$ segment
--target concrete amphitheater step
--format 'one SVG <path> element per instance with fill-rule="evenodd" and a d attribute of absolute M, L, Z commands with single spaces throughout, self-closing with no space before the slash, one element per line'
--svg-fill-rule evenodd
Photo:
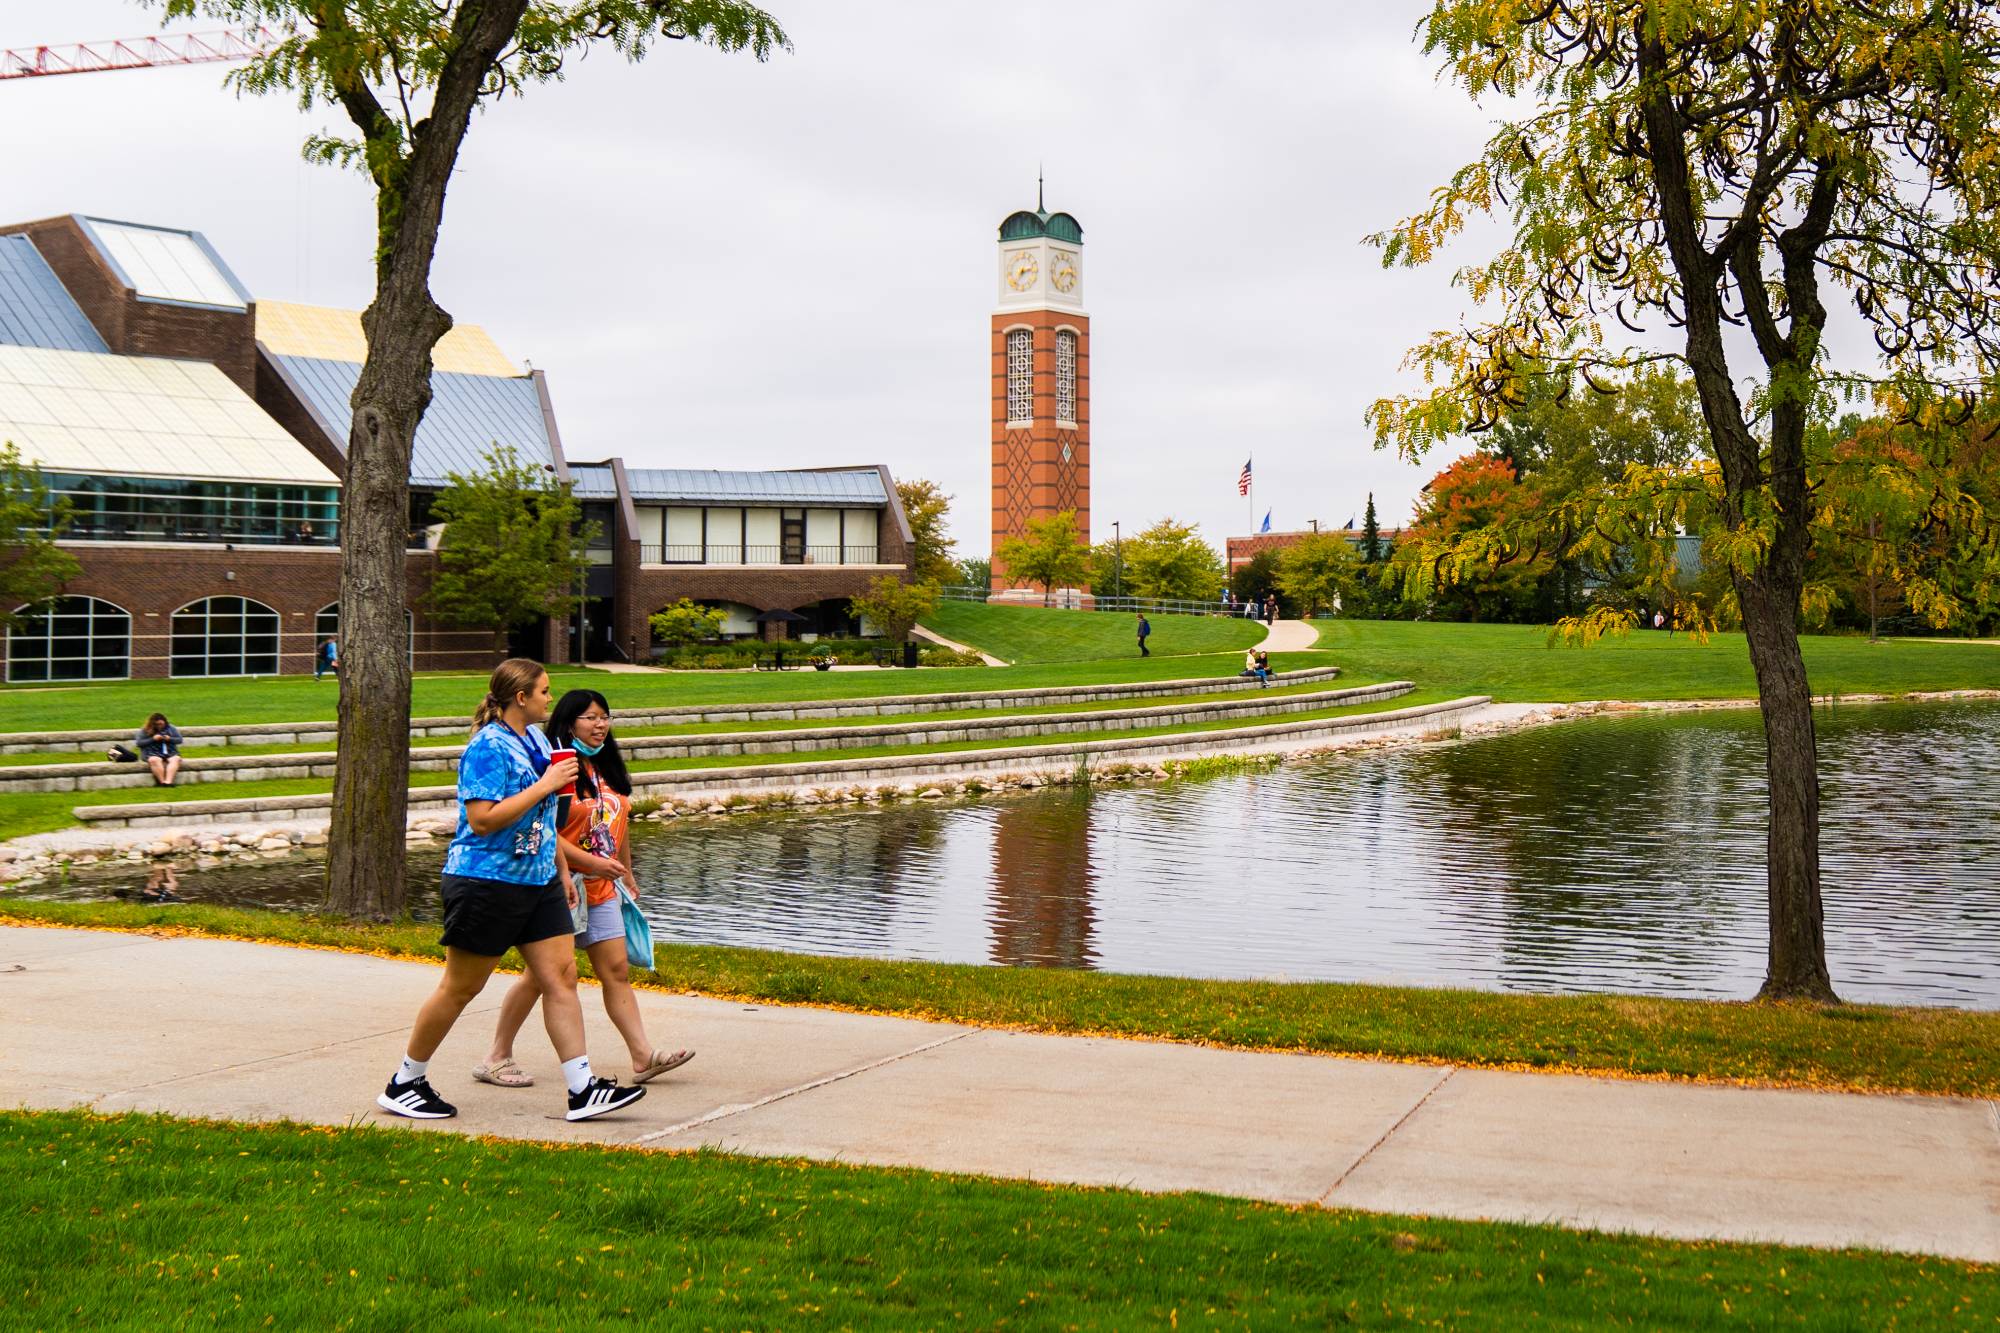
<path fill-rule="evenodd" d="M 635 796 L 671 799 L 842 786 L 905 786 L 920 782 L 1002 773 L 1058 773 L 1085 766 L 1162 761 L 1219 754 L 1282 753 L 1336 738 L 1347 740 L 1448 730 L 1476 719 L 1493 704 L 1489 696 L 1469 696 L 1454 700 L 1387 711 L 1154 736 L 1104 738 L 1064 743 L 890 756 L 633 773 Z M 210 823 L 323 818 L 332 805 L 330 792 L 294 796 L 80 806 L 73 812 L 80 821 L 99 827 L 172 827 Z M 455 808 L 455 791 L 449 784 L 408 789 L 410 813 L 442 813 Z"/>
<path fill-rule="evenodd" d="M 628 761 L 797 753 L 955 743 L 994 737 L 1026 738 L 1096 730 L 1132 730 L 1161 724 L 1215 722 L 1244 717 L 1274 716 L 1368 703 L 1410 692 L 1411 682 L 1390 682 L 1362 687 L 1270 696 L 1266 692 L 1220 697 L 1201 703 L 1160 704 L 1138 708 L 1050 714 L 1018 714 L 927 722 L 915 721 L 817 728 L 620 738 Z M 12 791 L 62 792 L 146 788 L 153 782 L 149 771 L 130 763 L 68 763 L 0 767 L 0 795 Z M 185 758 L 179 780 L 191 784 L 334 776 L 337 754 L 328 752 Z M 412 749 L 410 772 L 440 772 L 454 770 L 463 745 Z"/>
<path fill-rule="evenodd" d="M 1192 696 L 1256 690 L 1255 680 L 1213 676 L 1175 680 L 1123 682 L 1023 689 L 701 705 L 620 710 L 619 722 L 628 727 L 901 715 L 915 713 Z M 334 743 L 335 722 L 324 720 L 226 725 L 193 725 L 180 728 L 187 749 L 213 746 Z M 79 753 L 130 743 L 135 727 L 47 732 L 0 733 L 0 754 Z M 416 739 L 464 735 L 467 716 L 413 718 L 411 735 Z M 1274 682 L 1283 686 L 1334 680 L 1341 668 L 1326 666 L 1276 673 Z"/>

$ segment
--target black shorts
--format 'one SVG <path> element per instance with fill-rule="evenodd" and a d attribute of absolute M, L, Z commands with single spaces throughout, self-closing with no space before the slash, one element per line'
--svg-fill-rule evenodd
<path fill-rule="evenodd" d="M 441 878 L 444 929 L 439 943 L 477 955 L 498 957 L 510 948 L 554 936 L 570 937 L 574 929 L 570 910 L 559 880 L 542 886 L 446 874 Z"/>

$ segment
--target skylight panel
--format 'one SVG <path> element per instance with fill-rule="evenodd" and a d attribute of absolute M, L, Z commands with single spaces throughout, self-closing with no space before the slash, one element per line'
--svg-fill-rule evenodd
<path fill-rule="evenodd" d="M 140 297 L 245 310 L 247 303 L 235 284 L 192 233 L 93 219 L 88 224 L 99 243 Z"/>

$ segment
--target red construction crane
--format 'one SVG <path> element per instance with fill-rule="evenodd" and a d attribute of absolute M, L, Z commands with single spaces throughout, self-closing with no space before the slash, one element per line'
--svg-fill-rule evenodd
<path fill-rule="evenodd" d="M 279 38 L 269 27 L 259 26 L 236 31 L 158 34 L 139 38 L 0 50 L 0 80 L 252 59 L 267 52 Z"/>

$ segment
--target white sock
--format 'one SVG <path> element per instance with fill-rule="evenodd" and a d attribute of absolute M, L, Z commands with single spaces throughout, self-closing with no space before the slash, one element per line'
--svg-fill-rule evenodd
<path fill-rule="evenodd" d="M 406 1054 L 402 1059 L 398 1070 L 393 1081 L 399 1084 L 408 1084 L 426 1076 L 429 1061 L 414 1060 Z"/>
<path fill-rule="evenodd" d="M 592 1077 L 587 1054 L 563 1063 L 561 1067 L 569 1092 L 573 1094 L 582 1091 L 589 1083 Z"/>

